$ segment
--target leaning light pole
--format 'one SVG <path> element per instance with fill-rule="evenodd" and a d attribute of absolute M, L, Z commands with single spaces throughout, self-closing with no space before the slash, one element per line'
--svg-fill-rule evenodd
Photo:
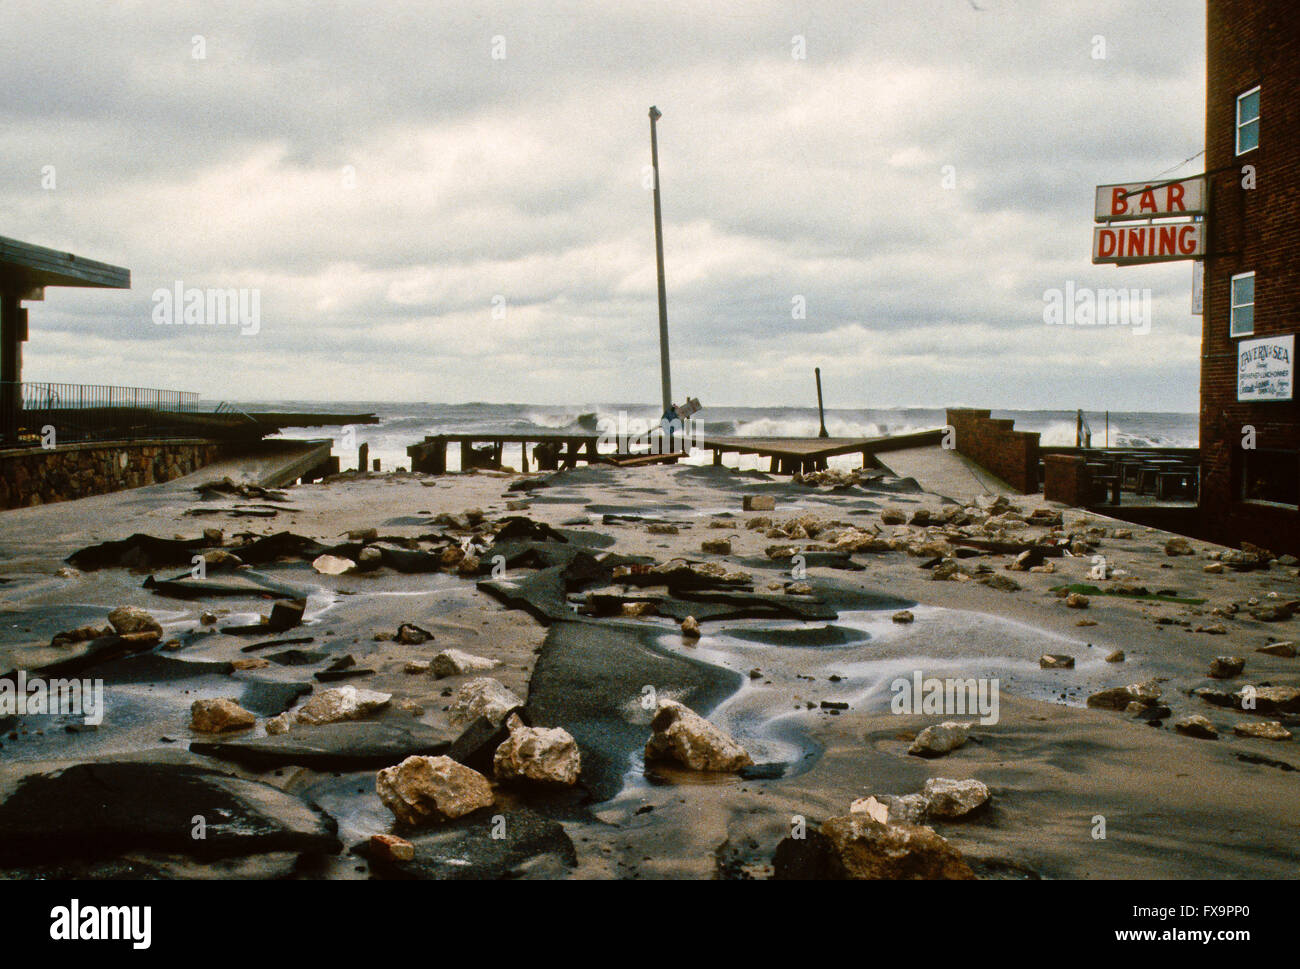
<path fill-rule="evenodd" d="M 649 108 L 653 178 L 653 199 L 656 245 L 661 372 L 661 382 L 663 410 L 666 414 L 672 403 L 668 340 L 668 332 L 663 247 L 656 123 L 662 115 L 655 105 Z"/>

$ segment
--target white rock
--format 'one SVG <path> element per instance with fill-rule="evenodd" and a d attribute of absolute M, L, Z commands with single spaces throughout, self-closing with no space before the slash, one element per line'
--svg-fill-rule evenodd
<path fill-rule="evenodd" d="M 304 724 L 315 725 L 360 719 L 385 707 L 391 700 L 392 694 L 356 688 L 352 686 L 343 686 L 313 695 L 297 712 L 295 720 Z"/>
<path fill-rule="evenodd" d="M 494 756 L 493 769 L 498 780 L 525 780 L 554 784 L 571 785 L 577 782 L 581 769 L 580 751 L 574 737 L 561 728 L 536 728 L 525 726 L 516 713 L 508 717 L 510 736 L 498 746 Z"/>
<path fill-rule="evenodd" d="M 376 778 L 376 790 L 381 800 L 401 822 L 412 825 L 450 820 L 494 804 L 494 798 L 490 783 L 483 775 L 445 756 L 410 756 L 397 765 L 379 771 Z"/>
<path fill-rule="evenodd" d="M 909 754 L 930 758 L 941 756 L 964 745 L 969 737 L 970 723 L 944 722 L 937 725 L 931 725 L 920 732 L 908 750 Z"/>
<path fill-rule="evenodd" d="M 922 792 L 929 803 L 929 814 L 937 818 L 957 819 L 965 816 L 986 804 L 990 797 L 990 792 L 986 785 L 976 779 L 957 780 L 942 778 L 928 778 Z"/>
<path fill-rule="evenodd" d="M 464 652 L 453 648 L 443 650 L 433 658 L 431 666 L 434 675 L 439 678 L 489 670 L 499 665 L 498 661 Z"/>
<path fill-rule="evenodd" d="M 496 679 L 488 677 L 479 677 L 464 684 L 454 696 L 450 705 L 450 719 L 457 724 L 469 724 L 482 715 L 496 725 L 502 724 L 510 712 L 522 706 L 524 702 Z"/>
<path fill-rule="evenodd" d="M 885 825 L 889 820 L 889 810 L 887 806 L 879 801 L 873 796 L 856 799 L 850 804 L 850 814 L 864 813 L 880 823 Z"/>
<path fill-rule="evenodd" d="M 355 563 L 349 559 L 332 555 L 324 554 L 315 559 L 312 564 L 314 569 L 321 574 L 334 575 L 344 574 L 355 567 Z"/>
<path fill-rule="evenodd" d="M 663 700 L 659 704 L 651 724 L 653 733 L 645 748 L 645 760 L 672 760 L 693 770 L 734 772 L 753 764 L 750 755 L 727 734 L 679 702 L 672 700 Z"/>

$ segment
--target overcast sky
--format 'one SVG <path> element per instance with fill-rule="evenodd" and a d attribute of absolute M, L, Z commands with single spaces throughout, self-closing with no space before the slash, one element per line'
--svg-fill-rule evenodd
<path fill-rule="evenodd" d="M 131 291 L 52 290 L 32 308 L 26 379 L 197 389 L 207 398 L 474 401 L 574 404 L 659 399 L 659 379 L 648 107 L 657 104 L 674 393 L 721 405 L 814 404 L 811 368 L 821 366 L 829 404 L 1195 410 L 1201 322 L 1190 313 L 1191 263 L 1095 268 L 1090 261 L 1094 185 L 1161 175 L 1204 147 L 1204 3 L 1199 0 L 857 0 L 841 3 L 699 0 L 422 3 L 276 0 L 4 0 L 0 8 L 0 234 L 130 268 Z M 1067 285 L 1151 289 L 1151 331 L 1045 326 L 1043 292 Z M 188 287 L 257 290 L 261 318 L 255 336 L 232 326 L 155 325 L 155 290 Z M 1174 173 L 1203 171 L 1199 157 Z"/>

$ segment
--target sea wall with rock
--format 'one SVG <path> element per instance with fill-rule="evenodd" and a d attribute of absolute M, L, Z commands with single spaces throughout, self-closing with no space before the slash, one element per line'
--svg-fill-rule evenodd
<path fill-rule="evenodd" d="M 0 451 L 0 508 L 16 508 L 74 499 L 168 481 L 190 473 L 216 460 L 224 447 L 221 443 L 200 439 L 152 440 L 84 443 L 47 448 L 36 447 Z"/>

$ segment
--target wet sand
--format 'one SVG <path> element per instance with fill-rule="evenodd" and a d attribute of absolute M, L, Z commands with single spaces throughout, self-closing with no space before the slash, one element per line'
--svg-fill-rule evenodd
<path fill-rule="evenodd" d="M 864 795 L 913 793 L 930 777 L 979 778 L 993 790 L 992 806 L 975 820 L 934 823 L 984 878 L 1293 877 L 1300 857 L 1297 743 L 1235 737 L 1234 723 L 1267 718 L 1209 705 L 1189 691 L 1257 684 L 1300 686 L 1300 661 L 1255 652 L 1271 640 L 1293 640 L 1297 619 L 1263 623 L 1248 616 L 1248 601 L 1285 602 L 1300 596 L 1295 567 L 1207 575 L 1209 545 L 1193 541 L 1194 556 L 1166 556 L 1164 533 L 1064 508 L 1065 532 L 1095 530 L 1088 553 L 1051 559 L 1055 573 L 1007 572 L 1008 554 L 960 559 L 965 567 L 985 566 L 1023 586 L 1012 593 L 970 581 L 932 581 L 923 556 L 902 550 L 853 553 L 854 570 L 808 565 L 809 595 L 790 595 L 791 563 L 766 556 L 769 546 L 818 542 L 770 537 L 746 521 L 809 515 L 924 541 L 924 527 L 881 525 L 883 508 L 940 510 L 946 502 L 895 478 L 832 491 L 758 473 L 685 466 L 632 469 L 586 468 L 528 479 L 547 484 L 527 492 L 512 474 L 350 475 L 290 489 L 273 518 L 235 517 L 230 510 L 258 503 L 238 498 L 200 499 L 189 480 L 66 504 L 0 513 L 0 661 L 8 668 L 28 668 L 48 658 L 54 633 L 103 618 L 119 604 L 147 608 L 182 645 L 92 667 L 80 675 L 104 677 L 108 712 L 98 729 L 68 732 L 76 717 L 26 717 L 1 725 L 0 797 L 30 774 L 101 759 L 191 763 L 263 782 L 310 801 L 336 822 L 343 852 L 307 863 L 279 854 L 202 864 L 178 855 L 140 857 L 152 869 L 193 877 L 268 876 L 366 878 L 378 870 L 350 849 L 394 824 L 374 790 L 375 768 L 336 771 L 293 765 L 260 768 L 190 751 L 189 708 L 197 697 L 234 697 L 259 718 L 245 738 L 265 736 L 265 720 L 324 684 L 313 675 L 345 656 L 374 674 L 341 681 L 395 696 L 375 722 L 451 738 L 446 698 L 464 679 L 405 673 L 406 664 L 451 646 L 501 662 L 490 674 L 526 700 L 533 724 L 569 728 L 584 750 L 583 788 L 571 795 L 543 797 L 502 790 L 500 804 L 526 807 L 562 824 L 575 856 L 558 863 L 554 852 L 511 864 L 515 877 L 650 878 L 769 877 L 774 849 L 801 817 L 812 827 Z M 619 555 L 716 563 L 751 574 L 754 593 L 804 602 L 811 618 L 702 618 L 703 636 L 688 644 L 669 616 L 539 619 L 502 603 L 502 589 L 536 574 L 522 567 L 496 577 L 379 572 L 323 576 L 304 561 L 276 561 L 239 571 L 307 598 L 303 625 L 270 638 L 310 638 L 293 664 L 229 672 L 253 636 L 208 632 L 199 617 L 210 610 L 224 627 L 265 616 L 271 600 L 257 595 L 178 600 L 141 587 L 146 576 L 171 577 L 184 569 L 66 571 L 64 559 L 79 548 L 132 535 L 195 538 L 208 526 L 258 536 L 287 531 L 333 545 L 357 528 L 408 540 L 439 530 L 434 518 L 480 508 L 488 522 L 520 514 Z M 933 761 L 906 754 L 911 737 L 930 722 L 973 717 L 894 714 L 889 683 L 912 672 L 998 680 L 999 721 L 975 727 L 966 746 Z M 641 755 L 651 714 L 640 702 L 646 686 L 691 705 L 745 744 L 759 767 L 744 777 L 645 768 Z M 1208 601 L 1194 605 L 1093 595 L 1087 609 L 1071 609 L 1051 588 L 1070 583 L 1115 586 L 1088 578 L 1097 554 L 1138 584 Z M 1132 714 L 1085 708 L 1090 692 L 1159 677 L 1171 714 L 1156 728 Z M 1182 736 L 1171 725 L 1191 712 L 1205 715 L 1220 729 L 1216 741 Z M 1229 681 L 1208 679 L 1209 664 L 1219 654 L 1246 657 L 1244 673 Z M 433 642 L 407 646 L 384 637 L 406 621 L 433 632 Z M 1074 669 L 1040 670 L 1043 652 L 1074 656 Z M 776 511 L 742 512 L 747 494 L 772 495 Z M 730 555 L 703 553 L 702 541 L 729 537 Z M 1012 499 L 1024 514 L 1043 506 L 1040 495 Z M 650 521 L 675 522 L 677 534 L 651 533 Z M 1212 616 L 1212 607 L 1242 603 L 1235 617 Z M 909 625 L 890 620 L 903 607 L 916 617 Z M 673 616 L 693 603 L 662 603 Z M 1117 648 L 1125 662 L 1104 661 Z"/>

